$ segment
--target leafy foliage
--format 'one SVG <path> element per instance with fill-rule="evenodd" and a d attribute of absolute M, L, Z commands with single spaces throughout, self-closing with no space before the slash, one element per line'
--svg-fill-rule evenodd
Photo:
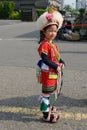
<path fill-rule="evenodd" d="M 10 14 L 9 18 L 12 19 L 17 19 L 15 20 L 21 19 L 21 11 L 15 11 L 14 13 L 14 11 Z"/>
<path fill-rule="evenodd" d="M 36 10 L 38 15 L 39 16 L 45 12 L 47 10 L 43 9 L 38 9 Z"/>
<path fill-rule="evenodd" d="M 0 19 L 10 19 L 8 18 L 13 19 L 20 19 L 21 15 L 20 11 L 18 12 L 16 12 L 14 11 L 15 5 L 16 4 L 12 1 L 9 2 L 6 0 L 2 2 L 0 0 Z"/>
<path fill-rule="evenodd" d="M 72 12 L 73 9 L 72 8 L 70 5 L 66 5 L 64 8 L 66 11 L 71 12 Z"/>
<path fill-rule="evenodd" d="M 69 5 L 66 5 L 64 8 L 66 12 L 71 12 L 71 14 L 76 16 L 80 13 L 79 12 L 78 10 L 73 8 Z"/>

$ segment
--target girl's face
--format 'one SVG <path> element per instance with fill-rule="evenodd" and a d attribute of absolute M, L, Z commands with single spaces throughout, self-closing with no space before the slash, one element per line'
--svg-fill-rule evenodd
<path fill-rule="evenodd" d="M 56 37 L 58 29 L 56 25 L 52 25 L 48 27 L 43 31 L 43 32 L 45 36 L 48 40 L 52 40 Z"/>

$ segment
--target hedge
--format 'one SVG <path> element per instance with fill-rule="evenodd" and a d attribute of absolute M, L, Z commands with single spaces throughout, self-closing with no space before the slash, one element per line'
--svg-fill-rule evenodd
<path fill-rule="evenodd" d="M 37 10 L 38 17 L 46 11 L 45 9 L 37 9 L 36 12 Z"/>
<path fill-rule="evenodd" d="M 16 12 L 14 11 L 15 5 L 15 3 L 13 1 L 9 2 L 5 0 L 6 1 L 2 2 L 0 0 L 0 19 L 20 19 L 20 12 Z"/>

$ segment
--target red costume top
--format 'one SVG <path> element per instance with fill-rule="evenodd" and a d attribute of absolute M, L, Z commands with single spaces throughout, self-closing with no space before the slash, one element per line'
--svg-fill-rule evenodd
<path fill-rule="evenodd" d="M 48 42 L 45 38 L 39 47 L 38 50 L 40 57 L 42 52 L 46 54 L 48 56 L 49 60 L 52 60 L 50 61 L 57 63 L 55 64 L 59 64 L 59 63 L 56 57 L 54 50 L 49 42 Z M 51 78 L 50 80 L 49 75 L 52 74 L 57 74 L 57 71 L 50 67 L 49 66 L 49 70 L 46 70 L 42 69 L 42 86 L 49 87 L 55 86 L 57 82 L 57 79 Z M 56 44 L 53 43 L 57 50 L 59 49 L 57 47 Z"/>

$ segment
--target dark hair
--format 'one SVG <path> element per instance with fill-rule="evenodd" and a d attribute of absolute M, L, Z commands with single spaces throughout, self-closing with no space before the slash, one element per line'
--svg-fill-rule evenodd
<path fill-rule="evenodd" d="M 44 28 L 43 31 L 40 31 L 40 37 L 39 44 L 44 40 L 45 36 L 43 32 L 44 31 L 45 31 L 50 27 L 53 25 L 56 25 L 54 24 L 50 25 L 49 25 Z M 57 28 L 59 27 L 57 26 L 56 24 Z"/>
<path fill-rule="evenodd" d="M 44 40 L 45 36 L 43 32 L 44 31 L 40 31 L 40 39 L 38 43 L 40 44 L 43 40 Z"/>

